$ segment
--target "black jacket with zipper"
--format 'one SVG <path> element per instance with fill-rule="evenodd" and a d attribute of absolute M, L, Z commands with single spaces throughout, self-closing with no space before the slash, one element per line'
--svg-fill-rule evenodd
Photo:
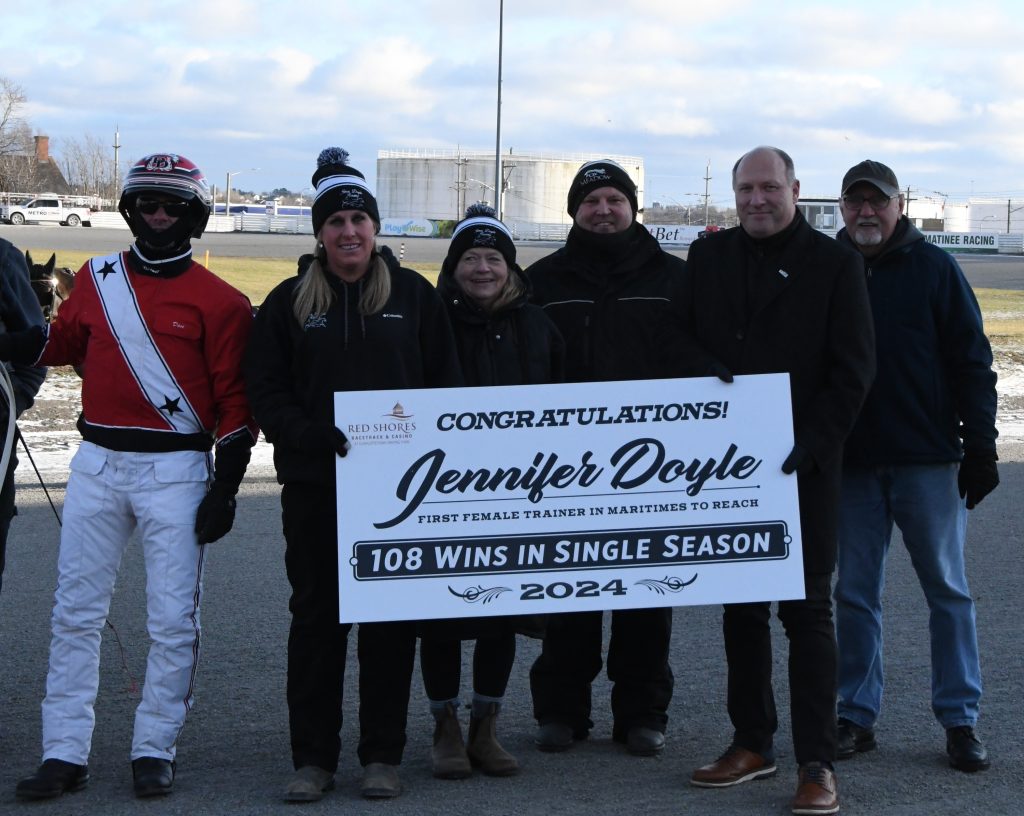
<path fill-rule="evenodd" d="M 294 291 L 302 275 L 285 280 L 271 291 L 256 315 L 243 366 L 247 390 L 254 414 L 268 441 L 274 445 L 274 460 L 279 483 L 298 482 L 333 483 L 335 453 L 328 448 L 314 455 L 299 449 L 299 439 L 312 423 L 333 423 L 333 393 L 339 391 L 460 386 L 462 379 L 451 328 L 444 306 L 433 286 L 417 272 L 400 266 L 388 248 L 382 247 L 380 253 L 390 269 L 391 294 L 383 309 L 367 317 L 358 312 L 363 282 L 346 283 L 331 274 L 327 277 L 335 296 L 326 313 L 310 315 L 300 326 L 292 311 Z"/>
<path fill-rule="evenodd" d="M 561 332 L 566 344 L 566 381 L 573 382 L 651 379 L 691 373 L 680 369 L 681 339 L 676 330 L 679 325 L 685 261 L 665 252 L 657 241 L 641 224 L 634 223 L 626 233 L 602 237 L 573 226 L 564 247 L 532 264 L 526 272 L 533 289 L 532 301 L 541 306 Z"/>
<path fill-rule="evenodd" d="M 448 311 L 454 333 L 465 384 L 471 386 L 514 385 L 560 382 L 564 380 L 565 345 L 557 328 L 540 308 L 528 302 L 528 287 L 519 298 L 493 312 L 486 312 L 460 290 L 447 264 L 442 267 L 438 282 L 438 290 Z M 512 266 L 508 274 L 522 277 L 518 267 Z"/>

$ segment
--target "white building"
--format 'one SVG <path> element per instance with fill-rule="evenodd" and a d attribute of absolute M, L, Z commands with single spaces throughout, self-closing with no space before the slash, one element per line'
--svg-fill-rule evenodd
<path fill-rule="evenodd" d="M 973 197 L 965 203 L 947 204 L 945 212 L 946 231 L 952 232 L 1015 233 L 1024 233 L 1024 202 L 1019 200 Z"/>
<path fill-rule="evenodd" d="M 930 197 L 923 195 L 919 197 L 911 193 L 911 200 L 906 206 L 904 212 L 916 226 L 924 230 L 971 231 L 950 225 L 950 214 L 957 205 L 947 204 L 944 199 Z M 845 225 L 839 201 L 835 196 L 826 198 L 799 198 L 797 205 L 810 225 L 819 230 L 833 236 Z"/>
<path fill-rule="evenodd" d="M 495 152 L 460 150 L 383 150 L 378 152 L 376 195 L 382 219 L 460 220 L 468 206 L 481 200 L 495 206 Z M 499 213 L 517 238 L 563 238 L 571 224 L 566 208 L 566 198 L 571 181 L 582 164 L 590 160 L 610 159 L 620 164 L 637 184 L 639 207 L 643 207 L 644 181 L 644 161 L 640 157 L 590 154 L 547 154 L 510 151 L 502 155 L 502 173 L 504 192 Z"/>

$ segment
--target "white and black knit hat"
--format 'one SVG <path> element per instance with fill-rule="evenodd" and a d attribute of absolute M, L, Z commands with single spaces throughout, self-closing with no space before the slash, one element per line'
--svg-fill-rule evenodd
<path fill-rule="evenodd" d="M 595 189 L 610 186 L 619 190 L 629 199 L 634 217 L 638 209 L 637 190 L 636 185 L 622 166 L 608 158 L 589 162 L 582 165 L 574 178 L 569 190 L 567 200 L 569 215 L 574 218 L 580 204 L 589 192 Z"/>
<path fill-rule="evenodd" d="M 312 182 L 315 188 L 315 196 L 312 208 L 312 217 L 314 234 L 318 234 L 324 223 L 331 214 L 340 210 L 361 210 L 370 216 L 379 229 L 380 219 L 377 202 L 362 173 L 347 164 L 349 152 L 337 147 L 330 147 L 322 150 L 317 159 L 317 168 L 312 177 Z"/>
<path fill-rule="evenodd" d="M 496 211 L 486 204 L 474 204 L 467 209 L 465 218 L 457 224 L 454 229 L 446 260 L 451 265 L 455 265 L 466 251 L 475 247 L 493 248 L 500 252 L 509 266 L 514 265 L 516 260 L 516 250 L 510 230 L 496 217 Z"/>

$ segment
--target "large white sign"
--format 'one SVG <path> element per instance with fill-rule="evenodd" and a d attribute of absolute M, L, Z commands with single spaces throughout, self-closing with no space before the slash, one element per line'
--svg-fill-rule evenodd
<path fill-rule="evenodd" d="M 933 232 L 929 231 L 924 233 L 926 240 L 949 252 L 959 254 L 964 253 L 995 254 L 999 253 L 999 235 L 995 233 L 975 233 Z"/>
<path fill-rule="evenodd" d="M 788 374 L 739 377 L 731 385 L 710 378 L 524 386 L 336 393 L 335 418 L 353 447 L 337 464 L 340 621 L 345 622 L 507 615 L 803 598 L 804 590 L 796 478 L 779 470 L 793 443 Z"/>

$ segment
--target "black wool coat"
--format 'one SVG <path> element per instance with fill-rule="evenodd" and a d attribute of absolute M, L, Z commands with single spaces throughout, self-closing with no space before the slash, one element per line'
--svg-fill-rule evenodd
<path fill-rule="evenodd" d="M 688 255 L 684 301 L 684 328 L 700 348 L 738 375 L 788 372 L 790 376 L 795 442 L 809 453 L 810 463 L 798 479 L 805 573 L 831 572 L 835 565 L 838 503 L 843 445 L 872 383 L 875 371 L 875 346 L 873 325 L 861 256 L 810 227 L 798 212 L 792 225 L 767 243 L 754 241 L 739 227 L 714 234 L 693 243 Z"/>

